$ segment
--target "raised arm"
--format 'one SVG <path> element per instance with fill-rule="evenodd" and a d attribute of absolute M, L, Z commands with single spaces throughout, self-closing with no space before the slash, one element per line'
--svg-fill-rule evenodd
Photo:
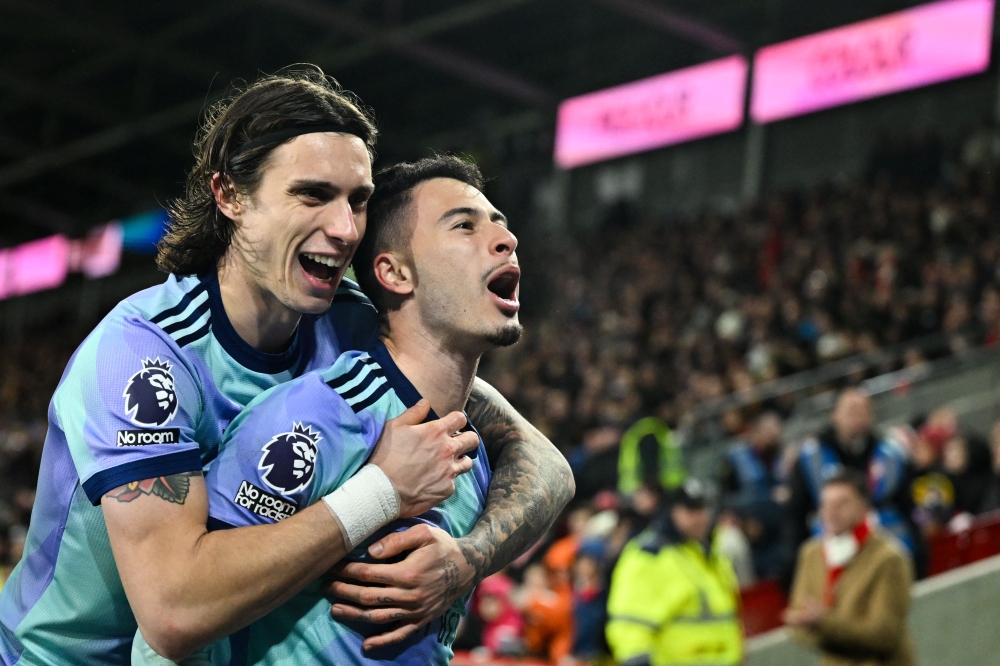
<path fill-rule="evenodd" d="M 575 493 L 575 484 L 569 464 L 561 453 L 533 426 L 512 408 L 503 396 L 486 382 L 476 379 L 467 407 L 470 420 L 480 432 L 489 456 L 493 473 L 485 510 L 470 534 L 458 541 L 466 562 L 475 569 L 475 582 L 505 567 L 543 536 Z"/>
<path fill-rule="evenodd" d="M 397 628 L 364 641 L 367 650 L 403 640 L 406 636 L 443 613 L 456 599 L 470 591 L 479 581 L 509 564 L 546 533 L 575 492 L 575 483 L 567 461 L 551 442 L 515 411 L 498 392 L 482 380 L 476 379 L 466 410 L 470 421 L 482 435 L 494 471 L 484 511 L 468 536 L 455 540 L 444 531 L 422 526 L 389 535 L 369 548 L 372 556 L 386 558 L 412 550 L 405 560 L 396 564 L 374 564 L 352 563 L 341 566 L 344 577 L 380 586 L 374 587 L 331 581 L 326 588 L 335 601 L 332 611 L 335 618 L 380 623 L 400 622 Z"/>

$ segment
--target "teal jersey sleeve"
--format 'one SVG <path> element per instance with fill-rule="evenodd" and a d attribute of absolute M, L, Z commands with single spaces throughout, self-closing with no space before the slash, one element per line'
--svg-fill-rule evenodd
<path fill-rule="evenodd" d="M 160 476 L 201 469 L 202 461 L 194 435 L 202 409 L 201 383 L 173 340 L 158 327 L 137 314 L 107 318 L 88 338 L 75 353 L 53 398 L 51 407 L 53 420 L 62 430 L 83 488 L 92 504 L 98 505 L 106 492 L 127 483 Z"/>
<path fill-rule="evenodd" d="M 356 413 L 343 397 L 326 382 L 326 372 L 313 372 L 267 391 L 253 401 L 229 426 L 220 445 L 218 457 L 207 468 L 206 477 L 209 499 L 210 528 L 215 529 L 276 522 L 288 517 L 336 489 L 360 469 L 370 455 L 381 433 L 383 423 L 367 413 Z"/>

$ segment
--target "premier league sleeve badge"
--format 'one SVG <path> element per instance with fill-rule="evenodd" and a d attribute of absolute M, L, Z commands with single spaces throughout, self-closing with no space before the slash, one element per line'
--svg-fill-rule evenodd
<path fill-rule="evenodd" d="M 173 366 L 167 361 L 162 361 L 158 357 L 152 360 L 148 358 L 142 362 L 142 369 L 131 376 L 127 383 L 123 393 L 125 401 L 125 412 L 133 423 L 147 427 L 162 426 L 170 422 L 176 416 L 178 405 L 174 379 L 170 371 Z"/>
<path fill-rule="evenodd" d="M 258 469 L 265 484 L 284 495 L 289 495 L 304 489 L 309 485 L 312 479 L 318 453 L 318 443 L 322 437 L 319 433 L 312 430 L 311 426 L 294 422 L 292 431 L 276 435 L 264 445 L 262 455 L 258 465 Z"/>

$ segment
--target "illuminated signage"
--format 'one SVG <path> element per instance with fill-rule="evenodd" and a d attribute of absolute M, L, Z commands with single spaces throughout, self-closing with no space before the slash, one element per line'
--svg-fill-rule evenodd
<path fill-rule="evenodd" d="M 70 272 L 79 272 L 90 278 L 103 277 L 114 273 L 120 265 L 122 246 L 122 226 L 117 223 L 109 223 L 94 230 L 85 239 L 73 240 L 61 235 L 57 235 L 30 242 L 11 248 L 0 250 L 0 299 L 51 289 L 60 286 Z"/>
<path fill-rule="evenodd" d="M 0 250 L 0 299 L 57 287 L 63 283 L 68 272 L 71 249 L 71 241 L 64 236 L 58 235 L 27 243 L 10 249 Z"/>
<path fill-rule="evenodd" d="M 123 250 L 135 253 L 147 254 L 155 251 L 157 243 L 167 228 L 168 213 L 159 209 L 117 221 L 108 223 L 91 231 L 86 238 L 77 240 L 58 235 L 26 243 L 12 248 L 0 249 L 0 300 L 60 286 L 70 273 L 81 273 L 88 278 L 99 278 L 113 274 L 119 269 Z"/>
<path fill-rule="evenodd" d="M 763 48 L 755 55 L 750 114 L 756 122 L 764 123 L 984 71 L 989 64 L 994 6 L 994 0 L 945 0 Z"/>
<path fill-rule="evenodd" d="M 559 106 L 555 145 L 555 161 L 560 167 L 569 168 L 737 129 L 743 121 L 748 62 L 740 55 L 726 58 L 566 100 Z"/>

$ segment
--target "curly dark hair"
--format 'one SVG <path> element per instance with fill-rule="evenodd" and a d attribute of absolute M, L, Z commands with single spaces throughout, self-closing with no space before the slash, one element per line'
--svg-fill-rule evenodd
<path fill-rule="evenodd" d="M 386 309 L 380 286 L 375 277 L 373 264 L 375 257 L 382 253 L 403 249 L 409 244 L 413 228 L 408 215 L 414 188 L 422 182 L 437 178 L 449 178 L 463 182 L 481 191 L 484 189 L 484 179 L 477 165 L 452 155 L 436 155 L 410 163 L 400 163 L 383 169 L 374 176 L 375 189 L 367 204 L 367 218 L 365 234 L 354 254 L 352 262 L 357 280 L 365 293 L 378 308 L 382 322 L 386 324 Z"/>
<path fill-rule="evenodd" d="M 335 79 L 326 75 L 316 66 L 263 77 L 243 89 L 235 88 L 230 95 L 210 107 L 194 142 L 195 165 L 188 174 L 185 195 L 171 202 L 168 208 L 170 219 L 167 231 L 158 244 L 157 265 L 163 271 L 180 275 L 199 273 L 213 268 L 231 245 L 234 223 L 220 212 L 211 190 L 212 177 L 217 173 L 224 174 L 223 185 L 227 197 L 252 196 L 261 184 L 269 155 L 279 144 L 270 143 L 243 151 L 238 150 L 250 141 L 281 130 L 304 125 L 338 124 L 346 127 L 363 140 L 372 159 L 377 131 L 372 115 L 356 96 L 342 89 Z"/>

